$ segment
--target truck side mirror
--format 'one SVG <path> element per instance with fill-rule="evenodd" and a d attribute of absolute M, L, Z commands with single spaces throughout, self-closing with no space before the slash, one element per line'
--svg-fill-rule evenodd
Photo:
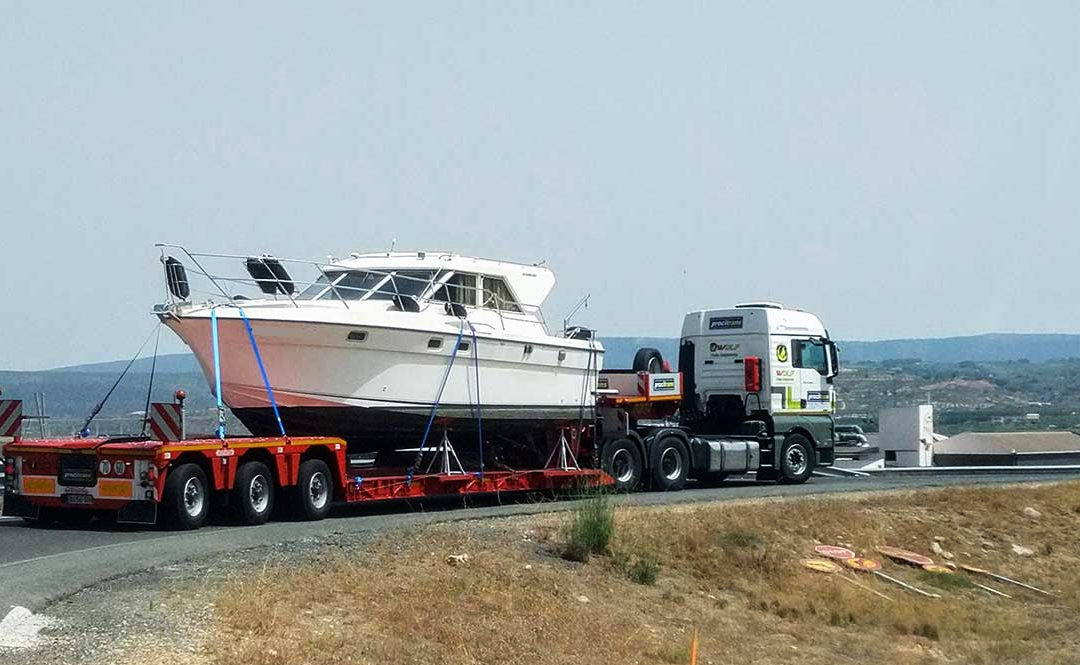
<path fill-rule="evenodd" d="M 828 369 L 827 376 L 830 378 L 835 377 L 839 372 L 838 349 L 836 345 L 831 341 L 827 341 L 828 356 Z"/>

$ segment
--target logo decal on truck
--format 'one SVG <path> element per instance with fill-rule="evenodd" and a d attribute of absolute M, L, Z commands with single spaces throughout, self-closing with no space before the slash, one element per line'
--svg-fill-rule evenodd
<path fill-rule="evenodd" d="M 743 327 L 743 316 L 732 316 L 730 317 L 711 317 L 709 321 L 709 330 L 717 330 L 740 329 Z"/>
<path fill-rule="evenodd" d="M 653 391 L 675 390 L 675 379 L 672 377 L 667 377 L 663 378 L 653 378 Z"/>
<path fill-rule="evenodd" d="M 788 358 L 788 350 L 785 344 L 781 344 L 776 346 L 776 357 L 779 362 L 786 362 Z"/>

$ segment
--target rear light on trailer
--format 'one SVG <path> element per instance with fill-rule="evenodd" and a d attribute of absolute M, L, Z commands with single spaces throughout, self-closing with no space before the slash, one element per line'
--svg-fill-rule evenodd
<path fill-rule="evenodd" d="M 743 359 L 744 369 L 744 377 L 745 391 L 749 393 L 756 393 L 760 391 L 762 387 L 761 358 L 753 356 L 748 356 Z"/>
<path fill-rule="evenodd" d="M 17 467 L 15 458 L 8 457 L 4 459 L 4 493 L 16 494 L 18 490 L 17 473 Z"/>

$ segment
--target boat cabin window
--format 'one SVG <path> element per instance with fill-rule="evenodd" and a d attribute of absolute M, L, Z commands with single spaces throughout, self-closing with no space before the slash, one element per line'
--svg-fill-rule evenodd
<path fill-rule="evenodd" d="M 319 278 L 304 289 L 300 294 L 295 297 L 299 300 L 314 300 L 329 286 L 330 282 L 325 272 Z"/>
<path fill-rule="evenodd" d="M 334 288 L 329 289 L 320 296 L 320 300 L 340 300 L 353 301 L 362 299 L 374 288 L 385 279 L 386 275 L 380 272 L 356 271 L 348 271 L 343 273 L 339 273 L 340 277 L 334 282 Z M 392 293 L 381 295 L 375 291 L 371 297 L 378 299 L 388 299 L 392 298 Z"/>
<path fill-rule="evenodd" d="M 432 282 L 436 272 L 432 270 L 399 270 L 391 273 L 390 278 L 379 287 L 378 292 L 373 294 L 371 298 L 384 299 L 391 298 L 396 295 L 412 296 L 418 298 L 423 295 Z"/>
<path fill-rule="evenodd" d="M 495 309 L 503 311 L 520 312 L 521 308 L 515 301 L 513 296 L 509 288 L 503 279 L 485 276 L 483 279 L 482 302 L 482 306 L 491 309 Z"/>
<path fill-rule="evenodd" d="M 437 302 L 449 302 L 469 306 L 475 306 L 476 275 L 461 273 L 454 273 L 447 281 L 434 292 L 431 299 Z"/>

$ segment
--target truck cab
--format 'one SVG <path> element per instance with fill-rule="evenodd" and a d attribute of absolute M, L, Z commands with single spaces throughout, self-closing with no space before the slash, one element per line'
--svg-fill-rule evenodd
<path fill-rule="evenodd" d="M 679 371 L 683 374 L 684 390 L 680 422 L 699 435 L 745 434 L 763 427 L 771 444 L 762 447 L 762 468 L 784 475 L 784 463 L 805 464 L 807 476 L 814 466 L 827 466 L 833 463 L 833 414 L 835 402 L 833 379 L 838 371 L 838 352 L 821 320 L 811 313 L 766 302 L 737 305 L 733 308 L 691 311 L 684 318 L 679 349 Z M 793 442 L 803 449 L 792 452 L 793 460 L 784 459 Z"/>

